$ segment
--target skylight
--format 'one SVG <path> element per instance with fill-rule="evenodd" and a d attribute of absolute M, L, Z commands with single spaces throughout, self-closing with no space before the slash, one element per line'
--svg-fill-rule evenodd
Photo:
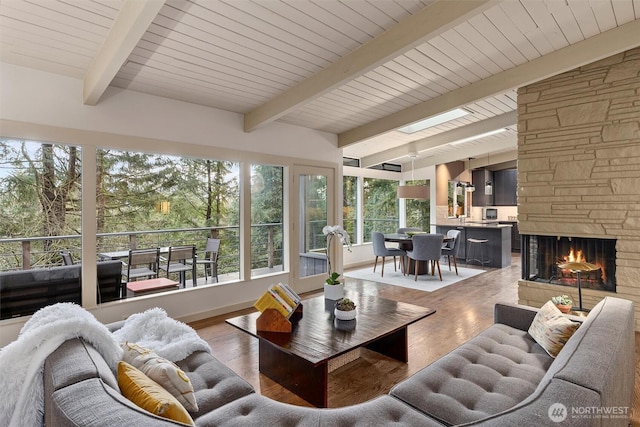
<path fill-rule="evenodd" d="M 398 129 L 396 129 L 400 132 L 409 134 L 413 133 L 438 125 L 442 123 L 462 117 L 470 113 L 468 111 L 460 108 L 456 108 L 456 109 L 446 112 L 412 124 Z"/>

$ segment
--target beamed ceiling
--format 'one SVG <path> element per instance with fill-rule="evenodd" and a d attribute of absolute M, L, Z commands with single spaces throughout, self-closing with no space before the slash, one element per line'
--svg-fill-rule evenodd
<path fill-rule="evenodd" d="M 386 162 L 407 163 L 409 153 L 418 152 L 416 167 L 476 157 L 507 160 L 516 156 L 516 88 L 640 45 L 640 0 L 505 0 L 501 1 L 425 0 L 67 0 L 1 0 L 0 5 L 0 53 L 2 61 L 84 80 L 83 103 L 98 105 L 106 89 L 111 86 L 218 108 L 243 114 L 246 132 L 280 121 L 336 134 L 345 156 L 360 158 L 364 167 Z M 400 133 L 397 128 L 458 107 L 466 109 L 471 114 L 413 134 Z M 472 137 L 503 127 L 507 131 L 478 139 Z M 454 141 L 472 138 L 467 142 L 450 145 Z"/>

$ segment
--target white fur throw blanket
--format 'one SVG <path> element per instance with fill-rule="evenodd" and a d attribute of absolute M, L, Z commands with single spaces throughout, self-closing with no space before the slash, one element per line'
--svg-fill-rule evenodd
<path fill-rule="evenodd" d="M 18 339 L 0 350 L 0 427 L 9 426 L 42 426 L 44 421 L 44 396 L 43 371 L 45 359 L 63 343 L 69 339 L 80 337 L 92 345 L 103 357 L 114 373 L 122 356 L 121 342 L 130 341 L 155 350 L 157 354 L 171 361 L 181 360 L 196 350 L 211 351 L 207 343 L 200 338 L 194 330 L 187 325 L 168 317 L 162 309 L 156 308 L 131 316 L 116 333 L 112 333 L 89 312 L 74 303 L 59 303 L 42 308 L 27 321 L 21 330 Z"/>
<path fill-rule="evenodd" d="M 133 314 L 127 319 L 122 327 L 113 333 L 114 337 L 120 342 L 128 341 L 153 350 L 160 356 L 173 362 L 180 361 L 196 351 L 212 352 L 209 345 L 198 336 L 197 332 L 187 325 L 168 316 L 163 309 L 156 307 L 141 313 Z"/>

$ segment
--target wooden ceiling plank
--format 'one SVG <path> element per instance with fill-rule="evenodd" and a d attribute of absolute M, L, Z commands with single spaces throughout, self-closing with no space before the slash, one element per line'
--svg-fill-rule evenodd
<path fill-rule="evenodd" d="M 402 56 L 422 67 L 422 70 L 429 78 L 434 80 L 444 87 L 448 87 L 448 90 L 453 90 L 466 85 L 469 83 L 457 75 L 450 73 L 448 69 L 434 60 L 426 53 L 420 50 L 420 48 L 417 48 L 408 52 Z M 396 61 L 400 60 L 396 57 Z M 408 67 L 412 67 L 409 63 Z"/>
<path fill-rule="evenodd" d="M 626 24 L 531 61 L 454 91 L 359 127 L 350 130 L 338 135 L 338 146 L 343 147 L 395 129 L 469 103 L 538 81 L 543 79 L 639 46 L 640 40 L 637 36 L 640 31 L 640 20 L 635 20 Z"/>
<path fill-rule="evenodd" d="M 616 27 L 616 21 L 612 5 L 610 0 L 589 0 L 590 5 L 594 12 L 594 14 L 600 30 L 600 32 L 604 32 L 613 28 Z"/>
<path fill-rule="evenodd" d="M 185 33 L 175 29 L 171 29 L 158 25 L 154 22 L 150 27 L 143 39 L 183 51 L 192 55 L 207 58 L 214 58 L 218 62 L 224 65 L 229 64 L 238 64 L 248 69 L 267 74 L 282 84 L 289 85 L 293 82 L 301 81 L 306 71 L 296 65 L 284 68 L 278 60 L 278 65 L 272 64 L 273 58 L 261 52 L 251 51 L 249 55 L 245 55 L 246 50 L 232 43 L 217 37 L 215 45 L 202 40 L 199 34 Z M 156 21 L 162 21 L 161 17 Z"/>
<path fill-rule="evenodd" d="M 537 25 L 538 31 L 542 32 L 547 40 L 554 50 L 558 50 L 569 45 L 568 41 L 561 30 L 556 21 L 544 2 L 537 0 L 521 0 Z"/>
<path fill-rule="evenodd" d="M 199 57 L 194 57 L 190 55 L 185 55 L 184 51 L 180 51 L 153 44 L 142 40 L 134 51 L 131 56 L 135 54 L 158 63 L 167 65 L 167 67 L 184 69 L 183 75 L 192 75 L 196 78 L 211 81 L 218 79 L 225 79 L 241 86 L 252 87 L 257 90 L 269 92 L 274 96 L 281 92 L 286 86 L 281 84 L 277 84 L 271 80 L 259 75 L 252 73 L 250 69 L 232 69 Z M 186 68 L 183 64 L 189 64 Z"/>
<path fill-rule="evenodd" d="M 613 9 L 617 24 L 617 25 L 621 25 L 634 19 L 634 15 L 633 4 L 630 0 L 619 0 L 617 1 L 613 1 L 612 4 Z"/>
<path fill-rule="evenodd" d="M 235 2 L 218 2 L 214 8 L 217 16 L 215 22 L 236 33 L 243 33 L 258 42 L 266 44 L 298 56 L 306 58 L 311 62 L 323 67 L 328 63 L 336 61 L 345 51 L 337 53 L 314 41 L 314 35 L 309 33 L 306 29 L 302 28 L 296 23 L 290 22 L 284 26 L 278 25 L 277 15 L 272 14 L 267 10 L 254 10 L 258 6 L 252 3 Z M 254 8 L 248 11 L 239 7 L 244 4 Z"/>
<path fill-rule="evenodd" d="M 551 0 L 545 0 L 545 3 L 551 14 L 558 24 L 559 28 L 563 33 L 569 44 L 573 44 L 584 39 L 585 38 L 582 33 L 579 25 L 568 3 L 558 2 Z"/>
<path fill-rule="evenodd" d="M 192 16 L 170 8 L 165 8 L 155 21 L 156 24 L 166 27 L 169 38 L 176 39 L 183 35 L 191 37 L 196 41 L 205 43 L 213 37 L 216 41 L 215 45 L 225 48 L 246 56 L 254 56 L 258 59 L 273 64 L 281 63 L 284 70 L 294 68 L 294 72 L 306 76 L 318 71 L 320 67 L 285 51 L 277 49 L 264 43 L 258 49 L 253 41 L 243 33 L 235 33 L 218 25 L 214 25 L 204 20 L 204 16 Z M 215 15 L 208 11 L 207 15 L 215 23 Z"/>
<path fill-rule="evenodd" d="M 585 7 L 585 3 L 584 0 L 567 0 L 570 9 L 577 22 L 584 39 L 586 38 L 592 37 L 600 32 L 593 10 L 589 7 Z"/>
<path fill-rule="evenodd" d="M 497 7 L 487 10 L 484 14 L 490 21 L 492 25 L 500 31 L 518 50 L 528 61 L 530 61 L 540 56 L 540 53 L 523 33 L 519 26 L 514 23 L 501 7 Z M 506 2 L 505 5 L 513 3 L 514 2 Z M 470 20 L 473 22 L 474 18 Z"/>
<path fill-rule="evenodd" d="M 500 69 L 500 71 L 510 68 L 517 64 L 508 58 L 504 53 L 499 50 L 482 34 L 472 26 L 470 22 L 465 22 L 458 26 L 456 30 L 460 36 L 470 43 L 481 53 L 492 60 Z"/>
<path fill-rule="evenodd" d="M 422 53 L 434 61 L 443 70 L 443 74 L 450 78 L 453 75 L 457 76 L 456 81 L 462 81 L 461 86 L 465 86 L 470 83 L 482 79 L 479 75 L 469 70 L 464 66 L 457 62 L 448 55 L 448 51 L 451 45 L 443 41 L 443 39 L 438 36 L 428 42 L 417 47 L 416 50 Z M 479 73 L 484 75 L 485 71 L 483 73 Z"/>
<path fill-rule="evenodd" d="M 93 61 L 83 80 L 83 97 L 85 105 L 96 105 L 106 89 L 146 31 L 163 6 L 164 0 L 150 0 L 146 1 L 128 0 L 124 5 Z"/>
<path fill-rule="evenodd" d="M 342 50 L 346 52 L 354 49 L 361 44 L 339 31 L 338 31 L 312 16 L 299 10 L 284 2 L 276 2 L 272 1 L 261 4 L 261 6 L 282 17 L 285 22 L 289 21 L 294 22 L 305 28 L 316 35 L 317 37 L 327 41 L 331 45 L 335 46 L 333 51 L 338 52 Z"/>
<path fill-rule="evenodd" d="M 259 126 L 277 119 L 299 105 L 310 101 L 356 77 L 363 74 L 420 44 L 429 37 L 446 30 L 466 20 L 470 16 L 480 12 L 492 5 L 492 1 L 463 1 L 451 2 L 439 0 L 382 34 L 286 92 L 245 115 L 245 131 L 252 131 Z"/>
<path fill-rule="evenodd" d="M 415 82 L 421 86 L 428 87 L 429 91 L 435 95 L 433 96 L 438 96 L 458 87 L 447 80 L 442 78 L 427 70 L 407 57 L 403 55 L 385 64 L 385 67 Z M 443 86 L 443 82 L 447 84 L 447 87 Z"/>

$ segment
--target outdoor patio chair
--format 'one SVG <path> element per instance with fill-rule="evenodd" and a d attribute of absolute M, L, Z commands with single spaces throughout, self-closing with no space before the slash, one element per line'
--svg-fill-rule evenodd
<path fill-rule="evenodd" d="M 208 271 L 213 278 L 215 278 L 215 282 L 218 283 L 218 256 L 221 239 L 209 238 L 208 237 L 206 245 L 201 258 L 197 255 L 196 256 L 195 265 L 204 265 L 205 280 L 205 284 L 208 279 Z M 188 264 L 191 262 L 187 260 Z"/>
<path fill-rule="evenodd" d="M 74 261 L 72 256 L 70 252 L 67 250 L 61 250 L 60 252 L 64 265 L 74 265 Z"/>
<path fill-rule="evenodd" d="M 143 278 L 147 279 L 157 277 L 158 275 L 159 258 L 160 248 L 151 248 L 147 249 L 130 249 L 126 266 L 123 270 L 124 282 L 130 282 L 137 279 Z"/>
<path fill-rule="evenodd" d="M 406 252 L 408 257 L 415 261 L 415 279 L 417 282 L 418 270 L 418 262 L 422 261 L 431 263 L 432 276 L 435 274 L 435 266 L 437 265 L 440 280 L 442 281 L 442 278 L 439 261 L 442 255 L 442 248 L 444 237 L 442 234 L 417 234 L 412 237 L 413 250 Z"/>
<path fill-rule="evenodd" d="M 192 270 L 193 287 L 197 286 L 196 263 L 196 250 L 194 245 L 190 245 L 188 246 L 177 246 L 169 247 L 169 251 L 167 257 L 167 262 L 160 265 L 160 269 L 167 272 L 167 279 L 171 273 L 178 273 L 182 287 L 186 287 L 186 272 Z"/>
<path fill-rule="evenodd" d="M 373 249 L 375 257 L 374 267 L 373 272 L 375 272 L 377 264 L 378 257 L 382 257 L 382 263 L 381 278 L 384 274 L 385 257 L 392 256 L 394 260 L 394 270 L 397 271 L 396 262 L 396 257 L 401 257 L 402 266 L 401 267 L 404 272 L 404 258 L 406 255 L 406 251 L 396 248 L 387 248 L 385 242 L 383 233 L 377 232 L 372 232 L 371 236 L 372 236 Z"/>

